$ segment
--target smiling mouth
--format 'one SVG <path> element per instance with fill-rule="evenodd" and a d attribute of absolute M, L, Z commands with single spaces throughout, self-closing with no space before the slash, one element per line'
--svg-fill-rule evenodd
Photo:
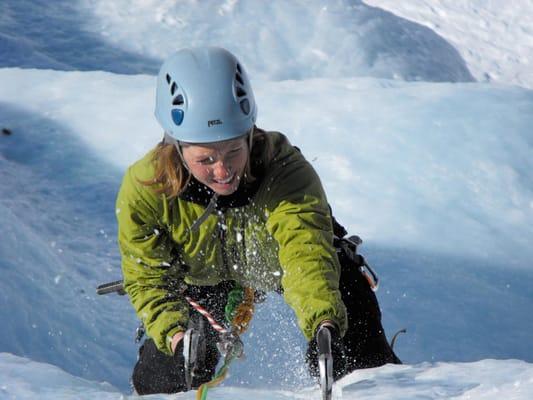
<path fill-rule="evenodd" d="M 219 184 L 227 184 L 231 183 L 234 179 L 236 175 L 235 174 L 224 180 L 215 180 L 214 178 L 213 182 Z"/>

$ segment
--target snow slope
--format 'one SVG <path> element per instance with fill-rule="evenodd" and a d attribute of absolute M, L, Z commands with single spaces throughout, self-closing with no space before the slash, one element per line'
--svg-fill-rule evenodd
<path fill-rule="evenodd" d="M 512 399 L 528 399 L 533 392 L 533 365 L 521 361 L 484 360 L 473 363 L 425 363 L 416 365 L 394 366 L 389 365 L 381 368 L 365 370 L 341 380 L 335 385 L 333 395 L 335 399 L 353 400 L 360 399 L 385 400 L 406 399 L 469 399 L 500 400 L 504 394 L 512 394 Z M 105 400 L 125 400 L 138 398 L 138 396 L 126 396 L 107 384 L 91 382 L 70 375 L 53 366 L 35 362 L 4 353 L 0 353 L 0 398 L 26 400 L 38 398 L 44 400 L 91 400 L 95 398 Z M 257 400 L 284 400 L 321 399 L 318 387 L 310 387 L 295 391 L 223 387 L 210 390 L 208 397 L 222 400 L 245 399 L 253 398 Z M 154 395 L 145 397 L 154 400 L 196 399 L 196 392 L 190 392 L 178 395 Z M 27 375 L 32 375 L 36 378 L 29 383 Z"/>
<path fill-rule="evenodd" d="M 474 360 L 487 357 L 510 357 L 531 360 L 530 341 L 531 322 L 520 317 L 532 306 L 527 282 L 531 281 L 529 238 L 531 234 L 531 198 L 529 144 L 530 115 L 520 110 L 532 107 L 532 95 L 524 90 L 483 85 L 409 84 L 353 78 L 333 84 L 326 79 L 300 82 L 258 83 L 257 92 L 262 109 L 261 126 L 281 128 L 298 144 L 320 172 L 338 218 L 369 241 L 364 252 L 385 281 L 380 295 L 388 331 L 405 326 L 410 330 L 398 352 L 408 363 L 429 360 Z M 131 339 L 136 322 L 126 299 L 95 297 L 93 290 L 97 283 L 120 277 L 114 238 L 114 198 L 122 169 L 159 139 L 160 134 L 143 102 L 149 103 L 154 78 L 147 76 L 129 77 L 100 72 L 69 72 L 5 69 L 0 72 L 4 84 L 0 97 L 2 119 L 14 132 L 0 142 L 2 170 L 7 172 L 2 189 L 2 212 L 8 228 L 2 242 L 3 265 L 9 276 L 2 284 L 6 307 L 1 307 L 8 320 L 12 309 L 24 310 L 24 317 L 13 320 L 3 341 L 3 350 L 50 362 L 92 379 L 107 379 L 123 387 L 136 351 Z M 286 355 L 287 349 L 305 345 L 294 326 L 278 322 L 273 341 L 265 343 L 263 328 L 270 325 L 272 306 L 284 320 L 292 315 L 275 298 L 258 315 L 250 346 L 255 351 L 235 374 L 239 381 L 265 385 L 273 381 L 300 382 L 304 367 L 298 352 Z M 335 99 L 353 109 L 329 109 L 323 118 L 307 118 L 321 113 L 309 105 L 299 110 L 297 120 L 289 114 L 314 93 L 327 88 Z M 270 369 L 258 376 L 249 365 L 272 365 L 273 361 L 297 365 L 288 376 Z M 373 122 L 376 108 L 388 115 L 405 116 Z M 336 140 L 322 142 L 314 123 Z M 281 96 L 287 98 L 283 111 L 271 100 Z M 84 81 L 83 93 L 72 89 Z M 462 141 L 450 151 L 446 143 Z M 491 110 L 488 116 L 480 118 L 481 111 Z M 286 335 L 282 346 L 275 340 Z M 29 242 L 36 253 L 25 250 Z M 269 346 L 279 348 L 273 356 Z M 113 363 L 100 364 L 112 356 Z M 354 132 L 355 140 L 344 132 Z M 331 120 L 343 121 L 331 126 Z"/>
<path fill-rule="evenodd" d="M 129 74 L 143 72 L 156 73 L 158 68 L 158 62 L 146 56 L 132 53 L 116 47 L 112 47 L 104 40 L 83 29 L 87 16 L 81 9 L 80 1 L 58 0 L 51 1 L 37 0 L 8 0 L 0 2 L 0 65 L 4 67 L 47 68 L 63 70 L 104 70 Z"/>
<path fill-rule="evenodd" d="M 533 178 L 532 142 L 533 91 L 501 84 L 470 82 L 477 73 L 459 46 L 429 28 L 358 1 L 263 2 L 129 1 L 102 2 L 97 0 L 43 2 L 6 0 L 0 4 L 0 126 L 13 134 L 0 136 L 0 319 L 4 321 L 0 344 L 0 398 L 80 398 L 80 390 L 90 398 L 126 398 L 128 379 L 137 351 L 132 339 L 137 321 L 126 298 L 111 296 L 99 299 L 94 292 L 96 284 L 121 276 L 115 238 L 114 199 L 124 168 L 159 141 L 161 133 L 153 117 L 154 73 L 160 60 L 176 47 L 187 44 L 222 44 L 236 52 L 250 71 L 259 105 L 259 126 L 284 131 L 318 170 L 338 220 L 366 240 L 361 250 L 383 278 L 379 295 L 388 334 L 405 326 L 409 333 L 399 340 L 398 353 L 407 364 L 354 373 L 342 382 L 344 398 L 531 398 L 533 320 L 526 318 L 532 307 Z M 278 296 L 272 296 L 259 309 L 246 340 L 247 360 L 232 367 L 232 375 L 220 393 L 221 398 L 318 398 L 300 357 L 306 346 L 287 307 Z M 477 13 L 465 7 L 465 19 L 493 15 L 493 5 L 475 2 Z M 527 9 L 514 7 L 499 15 L 515 19 Z M 483 54 L 483 43 L 464 39 L 473 53 Z M 528 35 L 516 39 L 516 48 L 528 47 Z M 454 6 L 435 0 L 432 6 L 452 11 Z M 525 83 L 501 77 L 500 82 L 530 87 Z M 405 10 L 408 2 L 397 2 Z"/>
<path fill-rule="evenodd" d="M 456 48 L 476 80 L 512 84 L 533 89 L 533 2 L 526 0 L 489 1 L 483 0 L 418 0 L 406 1 L 384 0 L 365 0 L 365 3 L 385 9 L 399 16 L 427 27 L 445 39 Z"/>
<path fill-rule="evenodd" d="M 252 71 L 255 78 L 274 80 L 368 76 L 398 79 L 436 81 L 472 81 L 472 77 L 456 50 L 431 30 L 376 8 L 369 7 L 360 1 L 333 0 L 253 1 L 220 1 L 216 0 L 175 2 L 171 0 L 153 2 L 117 0 L 112 2 L 97 0 L 83 0 L 82 4 L 90 11 L 84 28 L 105 39 L 115 46 L 162 60 L 176 48 L 206 43 L 221 45 L 240 55 L 241 61 Z"/>

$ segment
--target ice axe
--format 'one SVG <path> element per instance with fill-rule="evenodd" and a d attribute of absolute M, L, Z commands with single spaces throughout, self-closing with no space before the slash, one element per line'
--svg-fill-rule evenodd
<path fill-rule="evenodd" d="M 334 380 L 333 375 L 333 360 L 331 348 L 331 334 L 329 329 L 325 326 L 321 326 L 316 334 L 316 338 L 318 353 L 318 362 L 320 378 L 320 384 L 322 395 L 322 400 L 331 400 L 332 396 L 332 389 Z"/>

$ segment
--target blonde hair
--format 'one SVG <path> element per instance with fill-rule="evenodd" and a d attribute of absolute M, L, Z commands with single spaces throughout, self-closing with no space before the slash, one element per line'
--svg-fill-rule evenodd
<path fill-rule="evenodd" d="M 186 188 L 191 178 L 191 174 L 187 169 L 175 144 L 162 141 L 156 147 L 153 154 L 152 161 L 155 165 L 154 177 L 146 181 L 139 181 L 144 185 L 151 186 L 154 191 L 159 194 L 165 194 L 167 198 L 171 199 L 180 195 Z M 252 172 L 260 173 L 267 167 L 271 160 L 273 155 L 273 143 L 267 132 L 254 126 L 253 130 L 250 135 L 250 140 L 247 142 L 249 147 L 249 157 L 244 171 L 243 182 L 245 184 L 253 182 L 256 180 Z"/>

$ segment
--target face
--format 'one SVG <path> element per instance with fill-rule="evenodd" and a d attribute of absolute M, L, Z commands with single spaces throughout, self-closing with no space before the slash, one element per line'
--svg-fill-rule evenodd
<path fill-rule="evenodd" d="M 236 191 L 243 176 L 249 155 L 248 147 L 246 138 L 233 139 L 235 140 L 197 145 L 181 143 L 183 158 L 191 174 L 199 181 L 220 195 L 230 195 Z"/>

